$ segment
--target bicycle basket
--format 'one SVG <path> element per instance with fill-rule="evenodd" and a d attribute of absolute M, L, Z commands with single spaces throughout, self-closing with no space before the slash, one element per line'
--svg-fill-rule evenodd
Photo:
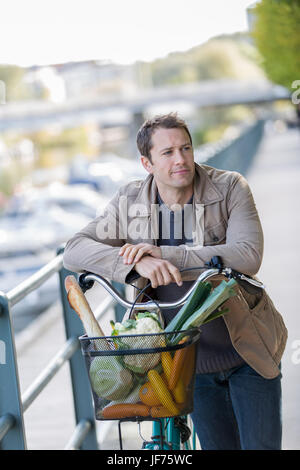
<path fill-rule="evenodd" d="M 79 337 L 88 372 L 94 404 L 96 420 L 118 420 L 122 419 L 143 420 L 184 415 L 191 413 L 193 409 L 193 399 L 196 353 L 196 344 L 200 335 L 200 330 L 196 328 L 190 330 L 178 332 L 132 335 L 123 335 L 91 338 L 86 335 Z"/>

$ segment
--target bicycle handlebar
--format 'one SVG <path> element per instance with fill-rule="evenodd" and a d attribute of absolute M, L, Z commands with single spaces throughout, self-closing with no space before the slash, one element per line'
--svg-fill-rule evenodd
<path fill-rule="evenodd" d="M 255 280 L 235 271 L 230 268 L 211 268 L 201 273 L 188 291 L 179 299 L 173 302 L 165 302 L 151 301 L 136 303 L 138 302 L 131 302 L 121 296 L 111 283 L 101 276 L 93 273 L 85 273 L 80 275 L 79 280 L 80 286 L 86 290 L 92 287 L 93 283 L 96 282 L 103 286 L 110 295 L 121 305 L 127 309 L 133 306 L 137 309 L 146 310 L 157 309 L 157 307 L 164 309 L 176 308 L 184 304 L 184 303 L 200 282 L 203 282 L 218 274 L 223 275 L 229 278 L 234 278 L 238 277 L 239 280 L 245 281 L 255 286 L 256 287 L 264 289 L 264 285 L 259 281 Z"/>

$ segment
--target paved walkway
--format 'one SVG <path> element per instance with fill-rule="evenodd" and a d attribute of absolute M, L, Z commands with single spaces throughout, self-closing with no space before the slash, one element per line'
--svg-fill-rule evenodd
<path fill-rule="evenodd" d="M 300 225 L 300 133 L 294 130 L 278 133 L 270 130 L 266 134 L 248 177 L 262 221 L 265 237 L 265 250 L 264 259 L 259 275 L 264 282 L 275 304 L 284 317 L 289 331 L 289 338 L 282 362 L 283 378 L 283 449 L 300 449 L 300 408 L 298 404 L 300 393 L 300 364 L 292 363 L 293 341 L 300 340 L 300 317 L 297 305 L 300 278 L 296 270 L 300 255 L 298 236 Z M 64 449 L 75 426 L 68 363 L 61 370 L 26 412 L 24 416 L 28 449 Z M 50 311 L 42 315 L 16 339 L 21 387 L 23 392 L 59 349 L 65 340 L 61 311 L 59 306 L 54 306 Z M 97 428 L 101 449 L 118 449 L 117 425 L 114 421 L 110 427 L 97 423 Z M 136 423 L 122 426 L 124 438 L 124 449 L 140 449 L 142 441 Z M 150 438 L 151 432 L 149 425 L 143 422 L 141 433 L 146 440 Z M 113 317 L 110 311 L 105 321 Z M 100 298 L 107 293 L 99 293 Z M 104 330 L 107 326 L 102 322 Z"/>
<path fill-rule="evenodd" d="M 251 171 L 248 176 L 248 180 L 252 189 L 263 226 L 265 242 L 264 259 L 258 276 L 263 280 L 274 303 L 283 316 L 289 333 L 286 349 L 282 360 L 283 418 L 283 449 L 300 449 L 300 409 L 299 405 L 300 389 L 300 363 L 293 363 L 293 343 L 298 340 L 300 346 L 300 318 L 298 302 L 298 295 L 300 291 L 300 276 L 298 270 L 300 263 L 299 233 L 300 229 L 300 132 L 296 129 L 277 134 L 270 128 L 263 141 Z"/>

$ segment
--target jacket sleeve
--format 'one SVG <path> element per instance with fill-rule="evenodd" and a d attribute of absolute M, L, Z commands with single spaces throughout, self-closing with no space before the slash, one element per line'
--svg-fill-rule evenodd
<path fill-rule="evenodd" d="M 74 272 L 81 272 L 85 271 L 95 273 L 114 281 L 125 283 L 126 276 L 132 269 L 134 265 L 124 265 L 122 257 L 118 255 L 120 247 L 126 242 L 121 237 L 119 231 L 119 219 L 118 206 L 119 194 L 117 193 L 104 210 L 102 214 L 97 217 L 84 228 L 73 236 L 66 244 L 63 257 L 63 263 L 65 268 Z"/>
<path fill-rule="evenodd" d="M 237 172 L 233 172 L 233 178 L 227 196 L 228 224 L 226 234 L 226 243 L 218 245 L 198 247 L 187 247 L 183 245 L 177 247 L 165 246 L 161 246 L 162 256 L 180 269 L 202 266 L 214 256 L 220 256 L 225 266 L 249 275 L 255 275 L 258 271 L 262 262 L 264 241 L 262 228 L 253 197 L 251 190 L 245 178 Z"/>

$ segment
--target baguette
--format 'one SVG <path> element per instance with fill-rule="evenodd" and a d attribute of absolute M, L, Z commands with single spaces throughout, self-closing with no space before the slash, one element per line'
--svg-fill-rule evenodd
<path fill-rule="evenodd" d="M 104 337 L 105 335 L 103 331 L 97 321 L 83 292 L 80 287 L 74 275 L 70 275 L 65 278 L 65 287 L 67 294 L 68 301 L 73 310 L 77 313 L 83 324 L 85 330 L 88 337 Z"/>

